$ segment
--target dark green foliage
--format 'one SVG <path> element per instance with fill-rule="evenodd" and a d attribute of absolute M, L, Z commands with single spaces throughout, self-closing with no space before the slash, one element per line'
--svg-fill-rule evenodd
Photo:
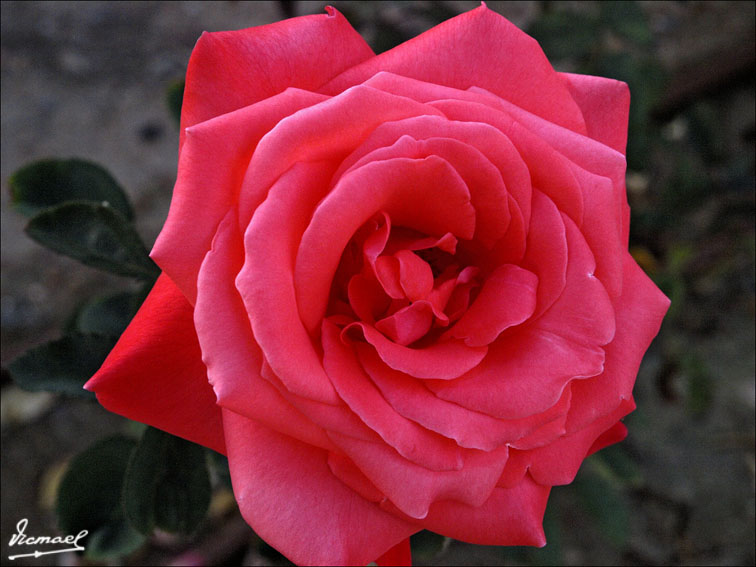
<path fill-rule="evenodd" d="M 123 506 L 128 520 L 136 529 L 145 534 L 150 534 L 155 527 L 171 532 L 189 533 L 195 530 L 206 514 L 211 495 L 211 488 L 207 467 L 205 450 L 200 446 L 150 427 L 144 433 L 140 442 L 129 463 L 123 488 Z"/>
<path fill-rule="evenodd" d="M 10 364 L 9 369 L 14 380 L 22 388 L 33 391 L 51 391 L 79 397 L 94 398 L 94 394 L 83 389 L 84 383 L 98 370 L 115 343 L 115 337 L 76 333 L 31 349 Z"/>
<path fill-rule="evenodd" d="M 171 114 L 177 125 L 180 124 L 181 113 L 185 81 L 183 80 L 178 80 L 171 84 L 166 91 L 166 103 Z"/>
<path fill-rule="evenodd" d="M 60 484 L 56 506 L 59 526 L 62 533 L 75 535 L 85 529 L 90 533 L 79 542 L 86 547 L 86 555 L 93 559 L 126 555 L 137 549 L 144 541 L 144 537 L 126 523 L 121 506 L 121 495 L 124 475 L 130 456 L 136 445 L 135 441 L 123 436 L 113 436 L 103 440 L 81 453 L 72 460 Z"/>
<path fill-rule="evenodd" d="M 47 209 L 33 217 L 26 228 L 27 234 L 41 244 L 57 252 L 74 258 L 89 266 L 105 270 L 120 275 L 129 276 L 151 281 L 159 275 L 159 269 L 149 257 L 145 247 L 135 230 L 125 217 L 109 205 L 84 202 L 68 202 L 52 208 Z"/>
<path fill-rule="evenodd" d="M 107 203 L 130 221 L 134 215 L 124 192 L 108 171 L 96 164 L 80 159 L 57 160 L 51 159 L 33 162 L 21 168 L 12 175 L 9 180 L 12 202 L 23 215 L 32 216 L 47 208 L 69 201 L 86 201 L 94 203 Z"/>
<path fill-rule="evenodd" d="M 79 332 L 89 334 L 95 334 L 116 337 L 120 336 L 138 310 L 150 287 L 146 289 L 138 292 L 123 292 L 96 298 L 86 303 L 75 312 L 67 324 L 66 329 L 67 333 Z"/>

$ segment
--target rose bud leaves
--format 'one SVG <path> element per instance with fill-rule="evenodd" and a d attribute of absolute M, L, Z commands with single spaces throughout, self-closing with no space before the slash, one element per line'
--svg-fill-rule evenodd
<path fill-rule="evenodd" d="M 632 391 L 640 362 L 670 304 L 628 254 L 629 213 L 624 184 L 629 92 L 625 83 L 599 77 L 557 73 L 534 40 L 483 4 L 377 57 L 337 10 L 245 30 L 204 34 L 196 45 L 188 67 L 182 108 L 178 175 L 168 219 L 150 255 L 163 271 L 148 298 L 97 374 L 86 385 L 106 408 L 227 455 L 235 495 L 243 517 L 263 539 L 297 564 L 399 563 L 409 561 L 409 536 L 423 530 L 482 545 L 544 545 L 543 516 L 551 486 L 571 483 L 585 456 L 623 439 L 628 432 L 620 420 L 635 408 Z"/>

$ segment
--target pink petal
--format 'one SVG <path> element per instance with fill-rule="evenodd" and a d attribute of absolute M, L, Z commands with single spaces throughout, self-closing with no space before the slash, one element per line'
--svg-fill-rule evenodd
<path fill-rule="evenodd" d="M 381 503 L 386 498 L 354 464 L 350 459 L 339 452 L 329 452 L 328 457 L 328 466 L 333 474 L 346 485 L 359 494 L 365 499 L 371 502 Z"/>
<path fill-rule="evenodd" d="M 225 410 L 223 418 L 229 452 L 230 471 L 236 499 L 243 516 L 257 534 L 295 563 L 303 565 L 366 565 L 417 531 L 418 527 L 382 511 L 378 505 L 364 499 L 333 476 L 328 466 L 326 452 L 275 432 L 256 422 Z"/>
<path fill-rule="evenodd" d="M 570 161 L 542 138 L 515 120 L 511 114 L 480 103 L 456 100 L 435 101 L 427 105 L 440 109 L 448 119 L 458 121 L 483 122 L 500 130 L 514 145 L 528 167 L 533 187 L 539 189 L 552 199 L 559 209 L 569 215 L 576 223 L 581 224 L 583 219 L 582 191 L 570 168 Z M 590 142 L 590 138 L 581 137 Z M 605 146 L 600 146 L 609 151 Z"/>
<path fill-rule="evenodd" d="M 589 456 L 598 451 L 604 448 L 619 442 L 625 439 L 628 433 L 627 427 L 621 422 L 617 422 L 617 423 L 598 437 L 591 446 L 587 454 Z"/>
<path fill-rule="evenodd" d="M 295 297 L 292 268 L 299 239 L 314 206 L 326 190 L 330 168 L 321 162 L 301 162 L 294 166 L 275 183 L 265 201 L 257 210 L 246 231 L 244 243 L 246 258 L 244 266 L 235 282 L 242 298 L 257 342 L 265 354 L 266 359 L 287 389 L 300 396 L 329 404 L 338 404 L 338 397 L 322 367 L 322 363 L 301 321 Z"/>
<path fill-rule="evenodd" d="M 399 282 L 407 298 L 411 301 L 415 301 L 426 298 L 433 288 L 434 279 L 431 267 L 427 262 L 409 250 L 399 250 L 393 256 L 398 260 L 399 270 Z"/>
<path fill-rule="evenodd" d="M 623 236 L 623 216 L 622 207 L 625 202 L 624 187 L 620 199 L 608 178 L 592 174 L 574 165 L 573 170 L 583 189 L 585 220 L 580 230 L 592 252 L 596 263 L 595 275 L 602 282 L 610 296 L 614 298 L 620 295 L 623 285 L 622 279 L 623 271 L 622 263 L 627 246 Z"/>
<path fill-rule="evenodd" d="M 618 420 L 626 415 L 636 407 L 632 401 L 626 400 L 613 412 L 600 418 L 587 427 L 542 447 L 525 452 L 528 456 L 530 473 L 538 483 L 547 486 L 564 485 L 572 482 L 582 462 L 588 454 L 595 441 L 605 432 L 614 426 Z"/>
<path fill-rule="evenodd" d="M 594 258 L 583 237 L 569 217 L 563 214 L 565 232 L 568 248 L 568 257 L 565 287 L 560 297 L 534 324 L 540 329 L 548 331 L 584 345 L 595 346 L 605 345 L 613 339 L 616 329 L 614 308 L 604 286 L 593 274 L 595 267 Z"/>
<path fill-rule="evenodd" d="M 483 346 L 491 343 L 506 329 L 524 322 L 530 317 L 536 306 L 536 291 L 539 279 L 533 273 L 511 264 L 504 264 L 496 269 L 486 280 L 476 299 L 462 317 L 444 336 L 463 339 L 468 346 Z"/>
<path fill-rule="evenodd" d="M 366 425 L 341 399 L 337 405 L 323 403 L 299 396 L 289 391 L 277 376 L 273 373 L 268 364 L 264 362 L 261 371 L 262 378 L 270 383 L 288 403 L 318 426 L 327 431 L 335 431 L 347 436 L 373 442 L 377 442 L 381 440 L 380 436 Z"/>
<path fill-rule="evenodd" d="M 383 443 L 375 443 L 359 440 L 334 433 L 329 433 L 335 444 L 339 446 L 370 481 L 400 510 L 412 518 L 420 519 L 425 518 L 432 503 L 438 500 L 452 499 L 474 506 L 481 506 L 489 496 L 500 476 L 507 458 L 508 447 L 504 446 L 490 452 L 466 450 L 463 469 L 454 471 L 433 471 L 415 464 L 401 457 L 394 449 Z"/>
<path fill-rule="evenodd" d="M 245 226 L 273 183 L 287 170 L 297 162 L 330 160 L 337 164 L 379 125 L 385 122 L 426 115 L 440 115 L 439 111 L 406 98 L 393 95 L 366 86 L 357 86 L 328 100 L 295 113 L 281 120 L 260 142 L 250 162 L 240 195 L 240 226 Z"/>
<path fill-rule="evenodd" d="M 567 73 L 558 73 L 567 87 L 573 98 L 580 108 L 584 117 L 588 136 L 624 154 L 627 140 L 627 129 L 630 101 L 630 93 L 627 85 L 622 82 L 607 78 Z"/>
<path fill-rule="evenodd" d="M 202 34 L 194 49 L 188 65 L 182 110 L 181 132 L 193 125 L 252 104 L 275 95 L 289 87 L 294 87 L 314 91 L 337 74 L 373 56 L 372 50 L 339 12 L 331 8 L 328 13 L 284 20 L 276 23 L 237 31 L 228 31 Z"/>
<path fill-rule="evenodd" d="M 333 178 L 337 179 L 350 170 L 371 152 L 388 148 L 405 138 L 405 144 L 413 140 L 443 139 L 456 141 L 478 150 L 498 171 L 510 196 L 509 207 L 510 215 L 520 214 L 525 229 L 529 224 L 531 191 L 530 174 L 520 155 L 511 142 L 500 130 L 480 122 L 452 121 L 447 120 L 440 116 L 427 115 L 380 124 L 342 163 Z M 400 84 L 407 79 L 400 77 Z M 427 104 L 424 108 L 434 108 Z"/>
<path fill-rule="evenodd" d="M 475 239 L 481 241 L 489 248 L 505 233 L 509 223 L 508 197 L 501 173 L 487 158 L 481 151 L 470 145 L 454 139 L 441 137 L 416 140 L 410 136 L 402 136 L 390 146 L 380 147 L 362 156 L 347 169 L 357 168 L 369 162 L 398 157 L 422 158 L 431 155 L 436 155 L 448 161 L 460 175 L 470 190 L 472 203 L 477 217 Z M 344 163 L 339 170 L 344 172 Z"/>
<path fill-rule="evenodd" d="M 97 373 L 86 383 L 85 388 L 96 393 L 99 402 L 110 411 L 147 424 L 225 454 L 224 436 L 220 410 L 215 402 L 215 396 L 208 382 L 192 319 L 192 307 L 169 277 L 162 273 L 146 300 Z"/>
<path fill-rule="evenodd" d="M 570 381 L 597 375 L 603 371 L 604 353 L 600 347 L 577 344 L 562 337 L 533 327 L 528 327 L 498 340 L 491 344 L 487 355 L 477 367 L 455 380 L 428 380 L 425 385 L 440 398 L 479 412 L 503 419 L 519 419 L 544 412 L 556 404 Z"/>
<path fill-rule="evenodd" d="M 450 500 L 436 502 L 431 506 L 428 516 L 418 523 L 424 528 L 454 539 L 480 545 L 534 546 L 543 547 L 546 543 L 542 522 L 548 498 L 550 487 L 537 484 L 531 477 L 525 476 L 517 486 L 510 488 L 496 487 L 483 505 L 474 507 Z"/>
<path fill-rule="evenodd" d="M 614 410 L 623 399 L 630 399 L 641 361 L 652 340 L 657 333 L 670 302 L 653 283 L 632 258 L 628 252 L 624 254 L 624 284 L 622 296 L 615 301 L 617 330 L 613 341 L 604 347 L 606 358 L 604 372 L 594 378 L 573 385 L 574 403 L 568 418 L 568 430 L 580 429 L 597 418 Z"/>
<path fill-rule="evenodd" d="M 339 338 L 340 329 L 325 319 L 323 323 L 322 341 L 324 353 L 324 365 L 339 394 L 359 418 L 380 435 L 384 441 L 405 458 L 421 466 L 437 471 L 461 469 L 463 464 L 461 450 L 454 442 L 430 432 L 400 415 L 386 402 L 365 373 L 355 355 Z"/>
<path fill-rule="evenodd" d="M 529 132 L 542 140 L 555 150 L 579 167 L 594 174 L 611 179 L 612 184 L 613 198 L 622 214 L 622 223 L 621 232 L 624 236 L 625 242 L 624 247 L 627 248 L 628 212 L 624 181 L 626 165 L 624 152 L 618 151 L 602 143 L 542 119 L 492 95 L 485 93 L 489 105 L 502 110 L 517 121 Z M 582 226 L 580 218 L 571 213 L 569 209 L 563 209 L 580 225 Z M 618 118 L 624 121 L 622 128 L 627 129 L 627 111 Z M 472 90 L 481 93 L 474 86 Z M 445 111 L 449 117 L 453 115 Z"/>
<path fill-rule="evenodd" d="M 234 280 L 244 261 L 242 238 L 236 223 L 238 213 L 232 208 L 219 227 L 211 249 L 202 265 L 199 276 L 197 301 L 194 312 L 194 322 L 209 380 L 213 387 L 220 406 L 260 422 L 273 429 L 309 444 L 329 449 L 334 448 L 323 430 L 298 411 L 267 381 L 260 376 L 263 357 L 253 335 L 243 303 L 234 284 Z"/>
<path fill-rule="evenodd" d="M 538 279 L 537 300 L 537 307 L 534 314 L 534 318 L 538 317 L 548 309 L 559 297 L 562 293 L 566 284 L 566 277 L 568 254 L 564 222 L 554 203 L 539 191 L 534 191 L 533 196 L 533 205 L 530 230 L 527 236 L 527 246 L 522 263 L 522 267 L 537 275 Z"/>
<path fill-rule="evenodd" d="M 375 328 L 399 345 L 406 346 L 423 337 L 430 329 L 434 319 L 433 307 L 427 300 L 421 300 L 413 303 L 389 316 L 382 319 L 375 324 Z"/>
<path fill-rule="evenodd" d="M 356 274 L 350 280 L 348 286 L 348 296 L 350 305 L 359 319 L 372 324 L 375 323 L 375 319 L 383 314 L 389 306 L 390 300 L 384 292 L 380 284 L 373 277 L 366 277 L 360 274 Z"/>
<path fill-rule="evenodd" d="M 432 83 L 463 89 L 476 85 L 484 88 L 547 119 L 579 132 L 585 132 L 585 124 L 579 108 L 546 58 L 537 42 L 498 14 L 483 6 L 446 21 L 414 39 L 351 68 L 324 86 L 320 92 L 333 94 L 366 80 L 380 71 L 386 71 Z"/>
<path fill-rule="evenodd" d="M 188 130 L 180 153 L 177 179 L 167 220 L 153 248 L 151 256 L 176 283 L 193 305 L 196 298 L 196 280 L 200 265 L 210 246 L 216 227 L 226 213 L 237 201 L 240 187 L 251 157 L 260 138 L 283 118 L 301 109 L 325 100 L 325 96 L 294 89 L 290 89 L 272 98 L 198 125 Z"/>
<path fill-rule="evenodd" d="M 488 347 L 468 347 L 461 341 L 452 340 L 433 344 L 424 348 L 411 348 L 399 345 L 389 340 L 372 327 L 360 322 L 352 324 L 345 328 L 345 332 L 359 328 L 367 341 L 372 345 L 382 360 L 390 367 L 418 378 L 432 378 L 445 381 L 454 379 L 479 364 L 486 354 Z"/>
<path fill-rule="evenodd" d="M 514 420 L 500 420 L 487 415 L 438 398 L 424 386 L 424 383 L 389 368 L 383 364 L 373 350 L 365 345 L 356 345 L 361 363 L 386 400 L 400 414 L 430 430 L 455 440 L 462 447 L 490 451 L 505 443 L 515 441 L 527 435 L 548 422 L 567 415 L 570 401 L 569 386 L 558 403 L 546 412 Z"/>
<path fill-rule="evenodd" d="M 447 162 L 434 156 L 420 160 L 401 158 L 370 163 L 343 176 L 331 192 L 319 203 L 301 240 L 295 266 L 295 279 L 299 309 L 306 327 L 312 331 L 322 320 L 328 303 L 331 284 L 344 248 L 357 230 L 361 226 L 377 212 L 384 211 L 389 215 L 394 226 L 401 225 L 432 235 L 440 236 L 449 231 L 468 239 L 474 231 L 475 214 L 469 200 L 469 193 L 463 182 Z"/>

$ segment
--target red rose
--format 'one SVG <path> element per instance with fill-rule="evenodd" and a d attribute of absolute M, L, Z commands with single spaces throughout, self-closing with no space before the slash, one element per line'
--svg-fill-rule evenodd
<path fill-rule="evenodd" d="M 669 302 L 627 254 L 629 214 L 623 181 L 629 93 L 625 84 L 610 79 L 555 73 L 536 42 L 483 5 L 377 57 L 336 10 L 251 29 L 202 35 L 191 57 L 184 96 L 178 177 L 167 222 L 151 254 L 164 273 L 98 374 L 87 385 L 107 408 L 228 454 L 235 494 L 244 517 L 259 535 L 296 563 L 365 565 L 423 528 L 475 544 L 543 545 L 542 517 L 551 485 L 570 483 L 585 456 L 626 436 L 620 419 L 634 408 L 632 388 L 643 353 L 656 333 Z"/>

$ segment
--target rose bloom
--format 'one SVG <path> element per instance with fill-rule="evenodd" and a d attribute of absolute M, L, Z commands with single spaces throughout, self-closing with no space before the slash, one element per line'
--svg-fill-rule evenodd
<path fill-rule="evenodd" d="M 468 542 L 489 545 L 545 545 L 542 520 L 550 487 L 571 483 L 584 457 L 626 437 L 621 418 L 634 409 L 632 390 L 642 356 L 656 333 L 669 303 L 628 254 L 629 214 L 624 183 L 629 94 L 626 84 L 609 79 L 554 72 L 536 41 L 483 5 L 377 57 L 337 10 L 245 30 L 203 34 L 189 61 L 182 113 L 178 175 L 168 218 L 151 254 L 164 273 L 99 372 L 86 385 L 106 408 L 227 454 L 235 495 L 244 518 L 261 537 L 297 564 L 397 563 L 409 559 L 408 537 L 422 528 Z"/>

